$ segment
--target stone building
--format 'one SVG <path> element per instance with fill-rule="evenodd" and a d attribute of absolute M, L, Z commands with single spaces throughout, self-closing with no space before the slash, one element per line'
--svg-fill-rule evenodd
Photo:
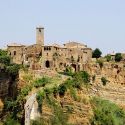
<path fill-rule="evenodd" d="M 35 70 L 39 70 L 43 68 L 55 69 L 60 70 L 64 70 L 66 66 L 70 66 L 75 70 L 73 71 L 83 70 L 83 65 L 87 63 L 91 60 L 92 54 L 92 49 L 87 47 L 88 46 L 77 42 L 72 41 L 67 43 L 62 46 L 61 46 L 57 44 L 48 45 L 44 45 L 44 28 L 42 27 L 37 27 L 36 30 L 36 44 L 28 46 L 17 44 L 16 43 L 8 45 L 8 53 L 12 58 L 12 62 L 14 63 L 28 65 L 31 69 Z"/>

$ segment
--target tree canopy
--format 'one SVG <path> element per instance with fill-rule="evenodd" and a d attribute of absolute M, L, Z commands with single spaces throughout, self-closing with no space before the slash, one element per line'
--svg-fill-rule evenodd
<path fill-rule="evenodd" d="M 92 56 L 93 58 L 97 58 L 101 57 L 102 53 L 100 49 L 98 48 L 97 48 L 93 51 Z"/>
<path fill-rule="evenodd" d="M 116 53 L 115 56 L 115 60 L 116 62 L 120 62 L 122 58 L 122 57 L 121 53 Z"/>

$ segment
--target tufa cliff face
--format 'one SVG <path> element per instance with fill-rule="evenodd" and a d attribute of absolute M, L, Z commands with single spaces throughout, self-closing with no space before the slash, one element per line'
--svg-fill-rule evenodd
<path fill-rule="evenodd" d="M 88 64 L 84 66 L 84 69 L 89 72 L 90 75 L 91 73 L 91 83 L 92 85 L 90 90 L 89 93 L 92 96 L 98 96 L 105 99 L 109 100 L 119 105 L 124 108 L 125 108 L 125 94 L 124 96 L 125 88 L 125 66 L 123 62 L 121 63 L 107 62 L 103 62 L 103 63 L 100 67 L 99 63 L 94 62 L 89 64 Z M 102 78 L 105 78 L 106 80 L 106 85 L 103 85 Z M 94 76 L 94 80 L 93 78 Z"/>

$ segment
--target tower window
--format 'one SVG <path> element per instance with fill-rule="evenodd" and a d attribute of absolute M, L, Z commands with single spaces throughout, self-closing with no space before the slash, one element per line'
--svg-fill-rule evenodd
<path fill-rule="evenodd" d="M 39 29 L 39 32 L 41 32 L 41 29 Z"/>

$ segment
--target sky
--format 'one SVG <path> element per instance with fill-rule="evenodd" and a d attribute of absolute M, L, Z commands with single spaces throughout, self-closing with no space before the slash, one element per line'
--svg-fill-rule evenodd
<path fill-rule="evenodd" d="M 0 48 L 6 47 L 6 45 L 13 42 L 20 43 L 28 45 L 35 44 L 36 38 L 36 32 L 35 30 L 37 26 L 43 26 L 45 29 L 45 44 L 57 43 L 60 44 L 66 43 L 68 41 L 77 41 L 86 44 L 93 49 L 98 48 L 103 52 L 103 54 L 114 52 L 125 52 L 125 0 L 0 0 Z"/>

